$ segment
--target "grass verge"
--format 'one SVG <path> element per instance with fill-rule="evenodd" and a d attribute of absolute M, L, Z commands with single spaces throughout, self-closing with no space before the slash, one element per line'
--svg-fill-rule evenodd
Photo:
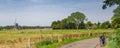
<path fill-rule="evenodd" d="M 68 44 L 68 43 L 71 43 L 76 41 L 84 40 L 84 39 L 90 39 L 90 38 L 94 38 L 95 36 L 92 37 L 79 37 L 79 38 L 66 39 L 66 40 L 64 40 L 62 42 L 56 42 L 56 40 L 52 42 L 52 44 L 50 40 L 44 41 L 43 42 L 39 42 L 36 44 L 36 48 L 59 48 L 61 46 Z M 44 43 L 43 42 L 44 42 Z M 46 42 L 47 42 L 47 43 Z M 43 43 L 43 44 L 42 44 Z"/>

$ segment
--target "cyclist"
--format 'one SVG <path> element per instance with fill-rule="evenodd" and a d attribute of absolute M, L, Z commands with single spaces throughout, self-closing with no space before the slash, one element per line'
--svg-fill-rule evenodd
<path fill-rule="evenodd" d="M 105 46 L 106 42 L 106 37 L 105 39 L 104 33 L 101 33 L 101 36 L 99 37 L 100 39 L 100 45 L 101 47 Z"/>

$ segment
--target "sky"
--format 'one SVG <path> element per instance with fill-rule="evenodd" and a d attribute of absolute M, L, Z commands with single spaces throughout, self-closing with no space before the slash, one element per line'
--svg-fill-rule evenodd
<path fill-rule="evenodd" d="M 25 25 L 28 26 L 51 26 L 51 23 L 54 21 L 61 20 L 68 17 L 68 15 L 69 17 L 71 13 L 76 12 L 81 12 L 85 14 L 89 21 L 92 21 L 94 23 L 107 21 L 109 20 L 110 22 L 110 20 L 113 15 L 113 11 L 116 7 L 115 6 L 108 8 L 104 10 L 102 9 L 103 1 L 104 0 L 0 0 L 0 26 L 10 25 L 14 25 L 15 20 L 16 18 L 16 22 L 23 26 Z"/>

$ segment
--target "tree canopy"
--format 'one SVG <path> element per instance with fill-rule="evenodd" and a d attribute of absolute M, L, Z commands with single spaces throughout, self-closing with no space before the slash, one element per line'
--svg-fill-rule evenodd
<path fill-rule="evenodd" d="M 120 0 L 106 0 L 102 2 L 104 3 L 102 8 L 105 9 L 108 7 L 110 7 L 114 5 L 116 5 L 120 6 Z"/>
<path fill-rule="evenodd" d="M 52 27 L 53 29 L 57 29 L 58 26 L 58 29 L 80 29 L 78 28 L 84 29 L 85 27 L 85 22 L 84 24 L 85 16 L 83 13 L 79 12 L 75 12 L 71 14 L 71 15 L 64 19 L 60 21 L 61 22 L 57 24 L 55 21 L 52 23 Z"/>
<path fill-rule="evenodd" d="M 107 0 L 103 1 L 104 4 L 102 8 L 105 9 L 108 7 L 110 7 L 114 5 L 117 5 L 117 8 L 113 11 L 114 13 L 113 17 L 111 18 L 112 22 L 112 27 L 117 28 L 119 28 L 120 24 L 119 21 L 120 23 L 120 0 Z"/>
<path fill-rule="evenodd" d="M 80 12 L 74 12 L 76 13 L 72 13 L 71 16 L 68 17 L 69 22 L 75 23 L 76 25 L 76 29 L 78 29 L 81 22 L 82 23 L 84 21 L 86 16 L 82 13 Z"/>

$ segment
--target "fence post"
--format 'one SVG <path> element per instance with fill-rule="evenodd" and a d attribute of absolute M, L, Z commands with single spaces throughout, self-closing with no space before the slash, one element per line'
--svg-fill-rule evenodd
<path fill-rule="evenodd" d="M 31 48 L 30 43 L 30 38 L 28 38 L 28 48 Z"/>
<path fill-rule="evenodd" d="M 53 42 L 54 38 L 53 40 L 53 33 L 50 38 L 51 38 L 51 42 Z"/>

